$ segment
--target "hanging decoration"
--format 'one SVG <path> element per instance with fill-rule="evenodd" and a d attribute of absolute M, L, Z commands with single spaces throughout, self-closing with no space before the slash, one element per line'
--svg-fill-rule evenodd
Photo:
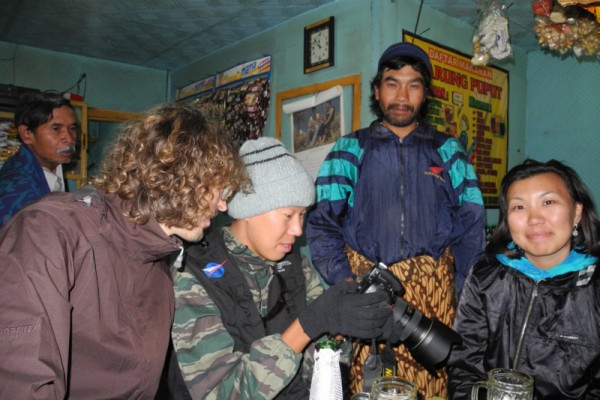
<path fill-rule="evenodd" d="M 594 14 L 596 21 L 600 23 L 600 0 L 558 0 L 559 4 L 564 7 L 568 6 L 577 5 Z"/>
<path fill-rule="evenodd" d="M 267 118 L 270 99 L 270 86 L 271 56 L 266 56 L 239 64 L 220 73 L 190 84 L 177 90 L 175 95 L 176 101 L 192 102 L 222 121 L 232 141 L 239 146 L 245 141 L 263 136 L 263 132 Z"/>
<path fill-rule="evenodd" d="M 506 7 L 502 2 L 495 0 L 488 0 L 482 2 L 480 9 L 480 18 L 478 26 L 473 39 L 473 57 L 470 62 L 474 65 L 487 65 L 492 59 L 501 60 L 506 58 L 512 55 L 512 48 L 510 42 L 508 23 L 506 16 Z"/>
<path fill-rule="evenodd" d="M 535 31 L 539 43 L 542 47 L 559 53 L 563 55 L 572 52 L 576 57 L 593 56 L 600 57 L 600 25 L 598 21 L 599 7 L 592 5 L 587 1 L 560 0 L 556 2 L 552 0 L 541 0 L 532 2 L 532 8 L 536 18 Z"/>
<path fill-rule="evenodd" d="M 265 77 L 259 77 L 233 86 L 220 89 L 210 95 L 197 98 L 193 104 L 201 105 L 203 109 L 207 109 L 220 118 L 225 126 L 232 141 L 239 147 L 245 141 L 263 136 L 263 132 L 267 117 L 270 98 L 270 87 L 269 80 Z"/>
<path fill-rule="evenodd" d="M 581 5 L 580 7 L 584 8 L 586 10 L 592 14 L 594 15 L 596 22 L 598 22 L 600 25 L 600 5 Z M 600 4 L 600 3 L 596 3 L 596 4 Z"/>

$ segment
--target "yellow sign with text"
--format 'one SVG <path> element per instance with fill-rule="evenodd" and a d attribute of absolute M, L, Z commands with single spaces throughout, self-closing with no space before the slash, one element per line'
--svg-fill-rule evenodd
<path fill-rule="evenodd" d="M 470 61 L 471 57 L 404 31 L 403 41 L 411 42 L 420 47 L 428 54 L 432 64 L 433 73 L 432 80 L 432 95 L 429 99 L 429 120 L 440 131 L 457 138 L 463 146 L 475 168 L 486 207 L 497 207 L 501 181 L 507 170 L 509 77 L 507 71 L 493 66 L 473 66 Z"/>

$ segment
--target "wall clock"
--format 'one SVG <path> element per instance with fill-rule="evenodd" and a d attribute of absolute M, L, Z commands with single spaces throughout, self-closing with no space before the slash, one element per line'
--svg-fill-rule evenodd
<path fill-rule="evenodd" d="M 304 27 L 304 73 L 310 73 L 325 68 L 330 67 L 334 65 L 334 17 L 332 16 L 312 24 Z"/>

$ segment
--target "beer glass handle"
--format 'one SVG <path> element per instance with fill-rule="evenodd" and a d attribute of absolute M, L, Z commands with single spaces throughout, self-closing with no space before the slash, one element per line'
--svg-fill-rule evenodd
<path fill-rule="evenodd" d="M 479 388 L 484 387 L 488 388 L 487 387 L 487 382 L 485 381 L 479 381 L 474 384 L 474 385 L 471 392 L 471 400 L 478 400 L 479 398 L 478 396 Z"/>

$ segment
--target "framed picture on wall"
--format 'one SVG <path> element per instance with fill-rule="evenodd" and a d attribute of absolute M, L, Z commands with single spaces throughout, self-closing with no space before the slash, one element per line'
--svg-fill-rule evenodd
<path fill-rule="evenodd" d="M 507 164 L 509 129 L 508 117 L 509 101 L 509 72 L 501 68 L 493 66 L 475 66 L 470 63 L 471 56 L 459 52 L 448 47 L 403 31 L 403 41 L 411 42 L 420 47 L 429 55 L 433 67 L 432 86 L 432 95 L 429 99 L 429 120 L 438 130 L 454 137 L 460 142 L 475 168 L 486 208 L 497 208 L 501 181 L 507 170 Z"/>
<path fill-rule="evenodd" d="M 346 133 L 345 126 L 345 120 L 350 116 L 352 131 L 360 128 L 360 75 L 356 75 L 298 88 L 278 93 L 276 103 L 276 137 L 287 145 L 315 180 L 318 169 L 337 138 Z"/>
<path fill-rule="evenodd" d="M 344 131 L 343 104 L 342 89 L 339 85 L 333 88 L 321 93 L 317 96 L 291 103 L 284 107 L 284 112 L 292 115 L 290 130 L 292 134 L 292 152 L 299 153 L 332 144 L 339 138 Z"/>

